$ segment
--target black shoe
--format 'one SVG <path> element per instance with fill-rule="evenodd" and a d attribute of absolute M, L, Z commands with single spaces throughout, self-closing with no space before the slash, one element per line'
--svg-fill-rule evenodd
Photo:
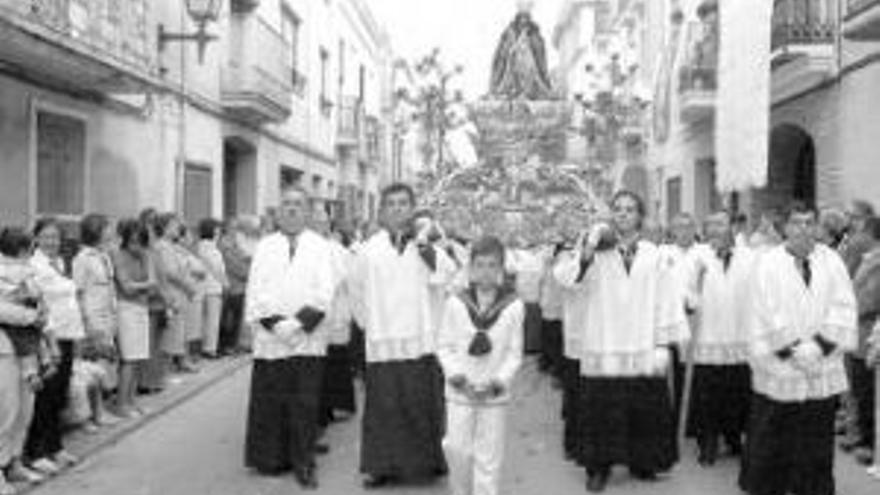
<path fill-rule="evenodd" d="M 318 489 L 318 483 L 314 468 L 310 466 L 295 470 L 294 474 L 297 481 L 303 489 L 310 490 Z"/>
<path fill-rule="evenodd" d="M 724 442 L 728 445 L 728 452 L 730 456 L 737 457 L 741 457 L 743 452 L 743 441 L 739 438 L 734 438 L 732 439 L 728 439 Z"/>
<path fill-rule="evenodd" d="M 326 444 L 320 443 L 318 443 L 314 445 L 313 449 L 315 454 L 322 455 L 328 454 L 330 450 L 329 446 Z"/>
<path fill-rule="evenodd" d="M 588 475 L 586 486 L 586 491 L 593 493 L 598 493 L 604 491 L 607 485 L 608 479 L 608 473 L 595 473 Z"/>
<path fill-rule="evenodd" d="M 657 479 L 657 475 L 654 471 L 645 469 L 637 468 L 630 468 L 630 474 L 636 479 L 642 481 L 653 481 Z"/>
<path fill-rule="evenodd" d="M 717 439 L 713 437 L 705 438 L 698 441 L 699 449 L 698 464 L 705 467 L 714 466 L 717 460 L 719 448 Z"/>
<path fill-rule="evenodd" d="M 363 488 L 370 490 L 385 487 L 392 483 L 392 478 L 389 476 L 378 475 L 376 476 L 370 476 L 363 480 Z"/>

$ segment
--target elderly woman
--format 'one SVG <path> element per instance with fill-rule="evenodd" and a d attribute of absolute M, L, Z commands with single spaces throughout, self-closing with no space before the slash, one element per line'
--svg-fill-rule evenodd
<path fill-rule="evenodd" d="M 64 449 L 62 441 L 62 413 L 66 406 L 71 376 L 75 344 L 86 337 L 78 301 L 76 284 L 66 273 L 64 262 L 60 255 L 62 235 L 59 223 L 51 218 L 43 218 L 37 222 L 33 232 L 37 247 L 31 259 L 31 264 L 36 273 L 36 281 L 48 307 L 48 322 L 45 333 L 56 342 L 59 353 L 57 372 L 46 379 L 36 397 L 34 414 L 25 448 L 25 457 L 31 461 L 31 466 L 44 474 L 56 474 L 62 467 L 76 463 L 78 459 Z"/>
<path fill-rule="evenodd" d="M 203 283 L 205 293 L 202 332 L 203 345 L 202 350 L 204 357 L 211 359 L 217 359 L 220 329 L 220 322 L 224 292 L 229 286 L 224 259 L 217 242 L 222 233 L 222 225 L 219 221 L 212 219 L 203 219 L 199 224 L 199 240 L 197 246 L 197 252 L 207 270 L 207 275 Z"/>
<path fill-rule="evenodd" d="M 154 245 L 159 261 L 157 267 L 161 273 L 159 280 L 164 282 L 164 290 L 168 307 L 168 325 L 162 336 L 161 343 L 161 350 L 170 362 L 173 371 L 182 372 L 195 372 L 196 368 L 188 361 L 186 354 L 186 310 L 190 301 L 197 295 L 197 288 L 186 266 L 186 259 L 180 251 L 179 241 L 182 234 L 181 222 L 175 214 L 167 213 L 159 216 L 156 226 L 156 233 L 160 236 Z"/>
<path fill-rule="evenodd" d="M 228 281 L 228 287 L 224 298 L 219 341 L 219 350 L 221 354 L 233 354 L 243 349 L 245 332 L 242 332 L 245 292 L 253 249 L 248 250 L 244 247 L 248 242 L 248 238 L 258 238 L 258 227 L 254 225 L 249 226 L 245 220 L 236 220 L 230 223 L 229 227 L 220 240 L 218 246 L 222 255 Z"/>
<path fill-rule="evenodd" d="M 181 257 L 185 274 L 189 277 L 195 291 L 186 304 L 184 326 L 186 333 L 186 341 L 187 361 L 193 363 L 197 361 L 203 344 L 202 332 L 204 316 L 204 305 L 205 295 L 204 282 L 207 276 L 207 269 L 197 252 L 197 244 L 191 230 L 181 225 L 181 236 L 174 245 Z"/>
<path fill-rule="evenodd" d="M 22 228 L 5 228 L 0 235 L 0 495 L 10 495 L 16 492 L 10 482 L 38 483 L 44 479 L 42 475 L 26 467 L 22 460 L 26 436 L 33 413 L 34 390 L 39 384 L 38 350 L 46 317 L 36 305 L 38 294 L 34 282 L 34 272 L 28 261 L 31 250 L 31 236 Z"/>
<path fill-rule="evenodd" d="M 86 336 L 81 352 L 84 358 L 96 361 L 111 362 L 116 360 L 118 354 L 115 342 L 118 333 L 117 302 L 113 265 L 110 255 L 116 240 L 116 236 L 107 217 L 99 214 L 86 215 L 80 225 L 80 241 L 82 246 L 72 263 L 72 272 L 82 313 Z M 114 423 L 112 417 L 104 416 L 100 410 L 96 415 L 95 421 L 98 425 Z"/>
<path fill-rule="evenodd" d="M 150 299 L 158 290 L 156 272 L 152 264 L 152 258 L 147 251 L 149 236 L 143 223 L 134 219 L 127 219 L 119 222 L 117 229 L 120 241 L 118 250 L 114 251 L 112 257 L 117 294 L 118 335 L 117 340 L 120 360 L 119 381 L 117 396 L 117 413 L 124 417 L 139 416 L 142 412 L 135 403 L 135 394 L 137 386 L 135 374 L 138 368 L 150 358 L 151 323 L 150 308 Z"/>

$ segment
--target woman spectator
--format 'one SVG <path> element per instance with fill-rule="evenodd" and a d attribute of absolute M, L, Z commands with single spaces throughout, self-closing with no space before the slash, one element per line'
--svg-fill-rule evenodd
<path fill-rule="evenodd" d="M 25 458 L 31 461 L 31 467 L 47 475 L 55 474 L 62 468 L 76 463 L 78 459 L 63 448 L 62 413 L 66 407 L 71 376 L 75 345 L 86 337 L 82 315 L 77 299 L 77 288 L 73 280 L 68 277 L 60 253 L 62 237 L 60 226 L 54 218 L 44 218 L 37 221 L 33 232 L 37 247 L 31 259 L 31 265 L 36 273 L 36 281 L 48 308 L 48 322 L 44 332 L 54 341 L 59 353 L 56 372 L 45 379 L 42 387 L 36 396 L 33 418 L 25 447 Z"/>
<path fill-rule="evenodd" d="M 245 292 L 250 265 L 251 256 L 245 251 L 239 238 L 245 236 L 245 226 L 243 220 L 237 220 L 230 223 L 225 233 L 221 237 L 218 244 L 222 257 L 228 280 L 228 287 L 224 297 L 219 344 L 219 353 L 224 354 L 232 354 L 241 350 L 241 341 Z"/>
<path fill-rule="evenodd" d="M 199 224 L 199 240 L 197 251 L 207 270 L 207 275 L 203 285 L 205 290 L 202 335 L 203 346 L 202 350 L 203 356 L 209 359 L 217 359 L 218 351 L 221 312 L 224 292 L 229 286 L 223 257 L 216 242 L 222 233 L 222 225 L 219 221 L 212 219 L 204 219 Z"/>
<path fill-rule="evenodd" d="M 197 371 L 187 358 L 185 346 L 186 340 L 185 313 L 191 299 L 197 295 L 195 286 L 187 269 L 185 259 L 177 245 L 182 233 L 180 220 L 175 214 L 167 213 L 159 216 L 156 226 L 156 233 L 160 236 L 155 244 L 155 251 L 159 258 L 158 269 L 161 274 L 160 281 L 164 283 L 164 290 L 168 307 L 168 324 L 161 341 L 161 350 L 171 366 L 171 371 L 191 373 Z"/>
<path fill-rule="evenodd" d="M 80 225 L 80 241 L 82 246 L 72 262 L 72 272 L 82 313 L 86 336 L 81 349 L 81 357 L 89 362 L 109 364 L 117 360 L 118 354 L 115 342 L 118 333 L 117 300 L 113 264 L 110 254 L 114 248 L 116 236 L 107 217 L 99 214 L 86 215 Z M 98 426 L 115 424 L 113 417 L 100 413 L 95 415 L 95 422 Z"/>
<path fill-rule="evenodd" d="M 117 231 L 120 238 L 119 249 L 113 252 L 112 259 L 118 297 L 118 347 L 120 358 L 119 381 L 117 395 L 117 414 L 123 417 L 134 417 L 144 413 L 135 402 L 135 394 L 137 386 L 135 373 L 138 366 L 150 358 L 151 323 L 150 318 L 150 298 L 159 289 L 151 257 L 147 251 L 149 236 L 142 222 L 134 219 L 126 219 L 118 223 Z"/>
<path fill-rule="evenodd" d="M 38 483 L 43 480 L 43 476 L 25 466 L 22 459 L 26 435 L 32 419 L 34 396 L 34 391 L 39 385 L 39 374 L 38 353 L 43 327 L 46 323 L 45 316 L 37 307 L 36 300 L 38 295 L 34 281 L 34 271 L 28 263 L 32 243 L 30 235 L 22 228 L 6 228 L 0 235 L 0 495 L 10 495 L 16 493 L 10 482 Z"/>
<path fill-rule="evenodd" d="M 200 356 L 203 343 L 202 331 L 204 315 L 204 300 L 205 296 L 204 281 L 207 276 L 207 269 L 197 253 L 197 244 L 191 230 L 181 226 L 181 238 L 175 245 L 183 261 L 184 269 L 196 290 L 186 305 L 184 326 L 186 330 L 187 348 L 187 359 L 193 363 L 197 362 Z"/>
<path fill-rule="evenodd" d="M 138 390 L 145 393 L 153 393 L 161 391 L 165 386 L 167 366 L 163 355 L 160 350 L 160 343 L 168 325 L 168 294 L 164 291 L 167 285 L 164 280 L 164 271 L 160 269 L 162 260 L 155 250 L 156 241 L 160 238 L 157 232 L 157 226 L 159 215 L 155 209 L 147 208 L 141 212 L 139 217 L 147 235 L 146 254 L 150 259 L 150 263 L 155 274 L 158 289 L 151 292 L 149 298 L 149 316 L 150 346 L 148 360 L 138 366 Z"/>

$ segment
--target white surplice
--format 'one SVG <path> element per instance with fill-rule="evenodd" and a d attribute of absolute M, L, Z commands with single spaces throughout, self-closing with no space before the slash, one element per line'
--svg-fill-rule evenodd
<path fill-rule="evenodd" d="M 826 399 L 846 391 L 848 383 L 844 365 L 844 353 L 855 350 L 857 342 L 857 318 L 854 290 L 844 263 L 837 252 L 819 243 L 808 257 L 812 277 L 808 286 L 804 280 L 795 258 L 783 244 L 771 249 L 762 255 L 757 264 L 752 289 L 752 307 L 750 322 L 750 362 L 753 374 L 752 384 L 755 391 L 774 400 L 785 402 Z M 793 359 L 783 359 L 776 353 L 799 341 L 804 342 L 817 336 L 834 345 L 833 352 L 822 358 L 815 368 L 805 371 L 797 367 Z"/>
<path fill-rule="evenodd" d="M 703 365 L 724 365 L 743 364 L 748 361 L 749 333 L 748 327 L 749 297 L 757 254 L 745 245 L 732 247 L 729 267 L 725 270 L 723 261 L 709 245 L 698 245 L 692 249 L 694 260 L 688 279 L 688 293 L 694 295 L 690 305 L 696 310 L 698 316 L 695 320 L 697 327 L 694 331 L 694 362 Z M 705 270 L 700 284 L 700 266 Z"/>
<path fill-rule="evenodd" d="M 359 250 L 350 286 L 356 319 L 365 332 L 366 354 L 367 362 L 380 362 L 417 359 L 435 353 L 440 299 L 445 297 L 457 272 L 457 267 L 442 249 L 432 248 L 436 255 L 436 267 L 432 270 L 421 256 L 415 242 L 409 242 L 402 253 L 396 249 L 387 230 L 382 230 L 373 235 Z"/>
<path fill-rule="evenodd" d="M 688 339 L 688 331 L 679 291 L 676 286 L 673 270 L 674 262 L 653 243 L 641 240 L 638 245 L 629 274 L 625 269 L 622 257 L 616 249 L 596 252 L 581 280 L 581 256 L 579 252 L 558 264 L 555 270 L 556 277 L 565 287 L 582 289 L 569 304 L 582 305 L 583 317 L 571 322 L 566 321 L 566 325 L 574 325 L 566 333 L 575 332 L 581 335 L 579 359 L 583 376 L 635 377 L 640 376 L 657 376 L 657 349 Z"/>
<path fill-rule="evenodd" d="M 254 329 L 254 357 L 260 359 L 280 359 L 296 356 L 322 356 L 326 354 L 328 334 L 320 325 L 311 334 L 299 329 L 295 339 L 285 340 L 261 326 L 260 319 L 276 316 L 294 318 L 297 312 L 307 306 L 323 312 L 329 313 L 337 282 L 335 263 L 328 241 L 310 230 L 304 230 L 297 236 L 295 254 L 291 257 L 289 240 L 284 234 L 276 233 L 267 236 L 258 243 L 251 266 L 246 294 L 245 319 Z"/>

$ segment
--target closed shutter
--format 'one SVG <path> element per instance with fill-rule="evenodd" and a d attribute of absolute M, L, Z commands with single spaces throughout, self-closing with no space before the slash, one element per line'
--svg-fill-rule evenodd
<path fill-rule="evenodd" d="M 212 173 L 211 169 L 206 167 L 187 164 L 185 168 L 184 177 L 184 215 L 187 222 L 191 225 L 202 219 L 211 217 L 212 209 Z"/>
<path fill-rule="evenodd" d="M 37 185 L 37 214 L 70 215 L 79 215 L 85 212 L 85 163 L 86 125 L 84 121 L 75 118 L 48 112 L 40 111 L 37 115 Z"/>

